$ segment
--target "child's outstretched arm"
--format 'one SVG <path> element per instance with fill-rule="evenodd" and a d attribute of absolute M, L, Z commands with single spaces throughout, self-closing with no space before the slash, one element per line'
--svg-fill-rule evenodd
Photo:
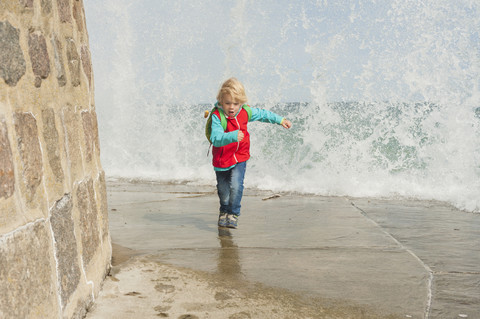
<path fill-rule="evenodd" d="M 256 108 L 252 108 L 252 116 L 250 121 L 258 121 L 270 123 L 275 124 L 279 124 L 288 129 L 292 126 L 292 123 L 288 120 L 273 112 L 263 109 Z"/>

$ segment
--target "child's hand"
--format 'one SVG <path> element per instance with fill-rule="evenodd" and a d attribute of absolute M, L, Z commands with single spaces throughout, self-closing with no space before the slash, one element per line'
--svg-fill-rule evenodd
<path fill-rule="evenodd" d="M 291 128 L 292 124 L 289 120 L 285 119 L 284 119 L 281 125 L 285 128 L 287 129 Z"/>
<path fill-rule="evenodd" d="M 244 137 L 244 133 L 240 130 L 239 129 L 238 136 L 238 142 L 242 141 Z"/>

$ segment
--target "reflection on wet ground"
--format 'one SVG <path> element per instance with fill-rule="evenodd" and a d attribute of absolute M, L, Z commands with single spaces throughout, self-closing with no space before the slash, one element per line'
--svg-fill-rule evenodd
<path fill-rule="evenodd" d="M 231 278 L 236 280 L 241 279 L 242 270 L 239 256 L 239 252 L 238 247 L 235 243 L 230 229 L 226 228 L 218 227 L 218 237 L 220 244 L 220 248 L 218 254 L 218 263 L 217 261 L 218 273 L 219 275 L 226 278 Z"/>
<path fill-rule="evenodd" d="M 289 291 L 309 300 L 330 305 L 349 305 L 371 309 L 378 313 L 410 318 L 480 318 L 480 215 L 462 212 L 437 202 L 391 201 L 288 195 L 261 201 L 272 194 L 246 190 L 238 229 L 233 230 L 216 227 L 218 199 L 213 188 L 200 188 L 191 186 L 148 183 L 123 183 L 116 181 L 108 184 L 111 234 L 113 242 L 163 263 L 205 272 L 232 284 L 249 286 L 257 284 Z"/>

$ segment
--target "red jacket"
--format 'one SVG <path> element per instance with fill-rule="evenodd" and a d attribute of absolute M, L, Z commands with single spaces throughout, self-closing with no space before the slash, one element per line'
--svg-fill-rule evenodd
<path fill-rule="evenodd" d="M 235 131 L 240 129 L 244 134 L 243 140 L 239 142 L 234 142 L 221 147 L 217 147 L 213 146 L 212 152 L 213 156 L 213 166 L 220 168 L 227 168 L 241 162 L 247 161 L 250 157 L 250 138 L 247 130 L 248 118 L 248 112 L 244 109 L 242 107 L 236 117 L 227 117 L 227 128 L 225 132 Z M 219 118 L 221 117 L 217 108 L 213 113 Z"/>

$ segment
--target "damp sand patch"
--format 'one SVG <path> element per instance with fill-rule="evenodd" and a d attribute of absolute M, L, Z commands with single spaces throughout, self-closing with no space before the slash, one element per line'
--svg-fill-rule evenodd
<path fill-rule="evenodd" d="M 113 243 L 112 244 L 112 266 L 117 266 L 127 261 L 131 258 L 135 256 L 138 256 L 140 253 L 135 250 Z"/>
<path fill-rule="evenodd" d="M 374 309 L 357 306 L 348 305 L 340 301 L 313 299 L 304 298 L 282 289 L 267 287 L 261 284 L 249 282 L 243 280 L 223 281 L 224 277 L 211 273 L 198 271 L 160 263 L 152 260 L 156 256 L 136 256 L 118 265 L 113 267 L 112 275 L 105 280 L 102 290 L 93 307 L 87 315 L 87 319 L 108 318 L 125 319 L 134 317 L 141 318 L 226 318 L 234 319 L 247 318 L 353 318 L 357 319 L 368 318 L 399 318 L 401 317 L 375 313 Z"/>

